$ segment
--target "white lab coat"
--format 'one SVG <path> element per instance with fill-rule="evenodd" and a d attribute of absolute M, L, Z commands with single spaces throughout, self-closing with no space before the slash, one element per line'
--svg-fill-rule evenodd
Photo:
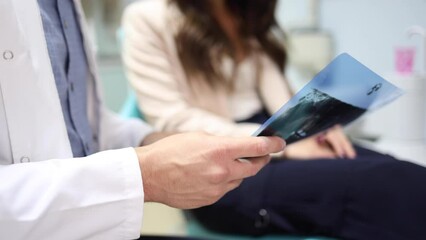
<path fill-rule="evenodd" d="M 93 131 L 100 150 L 120 149 L 102 152 L 81 159 L 72 159 L 72 153 L 50 62 L 37 0 L 0 0 L 0 239 L 129 239 L 138 237 L 142 220 L 143 202 L 143 193 L 141 175 L 135 151 L 131 148 L 119 149 L 125 147 L 136 146 L 152 129 L 137 120 L 125 121 L 103 109 L 97 88 L 94 60 L 86 40 L 85 46 L 94 81 L 88 81 L 88 113 Z M 79 15 L 80 25 L 84 27 L 80 3 L 75 0 Z"/>

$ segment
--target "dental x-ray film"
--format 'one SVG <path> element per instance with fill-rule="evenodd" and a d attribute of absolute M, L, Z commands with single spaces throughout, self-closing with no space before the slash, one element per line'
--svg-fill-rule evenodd
<path fill-rule="evenodd" d="M 286 140 L 287 145 L 321 132 L 337 124 L 344 126 L 358 118 L 368 111 L 376 109 L 396 99 L 403 94 L 402 90 L 387 81 L 366 67 L 348 54 L 345 53 L 338 56 L 285 104 L 252 135 L 257 136 L 278 136 Z"/>

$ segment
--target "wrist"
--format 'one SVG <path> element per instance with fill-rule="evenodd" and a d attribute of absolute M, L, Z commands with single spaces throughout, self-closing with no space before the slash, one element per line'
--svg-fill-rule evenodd
<path fill-rule="evenodd" d="M 150 179 L 149 166 L 147 163 L 147 151 L 146 147 L 138 147 L 140 148 L 135 148 L 139 164 L 140 171 L 143 189 L 144 195 L 144 202 L 152 202 L 153 200 L 152 195 L 152 188 Z"/>

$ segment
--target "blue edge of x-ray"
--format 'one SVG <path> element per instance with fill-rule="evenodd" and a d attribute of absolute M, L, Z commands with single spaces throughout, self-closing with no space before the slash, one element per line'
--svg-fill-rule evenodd
<path fill-rule="evenodd" d="M 353 121 L 364 114 L 368 111 L 377 109 L 393 101 L 402 95 L 403 91 L 381 77 L 348 54 L 344 53 L 338 56 L 321 71 L 263 124 L 253 135 L 256 136 L 279 136 L 286 140 L 287 144 L 291 143 L 316 134 L 336 125 L 343 126 Z"/>

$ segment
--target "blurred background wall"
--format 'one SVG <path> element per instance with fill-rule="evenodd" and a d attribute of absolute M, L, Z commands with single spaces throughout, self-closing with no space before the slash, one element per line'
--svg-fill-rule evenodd
<path fill-rule="evenodd" d="M 395 57 L 394 53 L 395 47 L 402 46 L 410 46 L 415 47 L 418 51 L 415 57 L 414 65 L 414 71 L 420 72 L 425 61 L 424 56 L 419 53 L 424 52 L 424 50 L 419 37 L 408 38 L 407 29 L 414 25 L 418 25 L 426 27 L 426 0 L 358 0 L 354 1 L 348 0 L 321 0 L 319 7 L 319 17 L 318 21 L 320 28 L 331 33 L 334 39 L 334 47 L 336 53 L 343 52 L 349 52 L 355 57 L 378 73 L 385 75 L 391 74 L 395 72 Z"/>

